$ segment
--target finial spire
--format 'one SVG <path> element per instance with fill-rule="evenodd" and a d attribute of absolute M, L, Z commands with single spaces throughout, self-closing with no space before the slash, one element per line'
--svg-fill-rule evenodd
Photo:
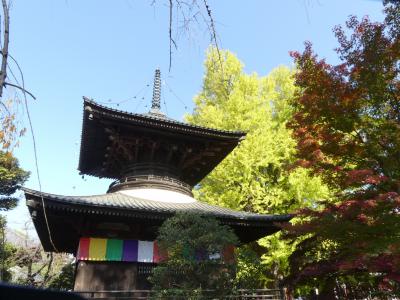
<path fill-rule="evenodd" d="M 159 69 L 157 68 L 155 71 L 154 83 L 153 92 L 152 104 L 151 108 L 150 113 L 159 115 L 163 115 L 163 113 L 161 111 L 161 107 L 160 103 L 161 99 L 161 73 Z"/>

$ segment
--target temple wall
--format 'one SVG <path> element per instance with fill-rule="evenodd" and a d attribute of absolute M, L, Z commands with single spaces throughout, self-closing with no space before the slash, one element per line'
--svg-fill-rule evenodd
<path fill-rule="evenodd" d="M 145 290 L 151 288 L 148 278 L 152 273 L 154 267 L 167 258 L 167 253 L 158 248 L 158 243 L 154 241 L 129 240 L 98 238 L 81 238 L 77 252 L 76 257 L 78 261 L 75 278 L 74 290 L 88 292 L 113 291 Z M 230 262 L 234 260 L 234 246 L 228 246 L 220 253 L 208 253 L 204 250 L 186 254 L 187 258 L 192 260 L 201 261 L 207 259 L 218 259 L 222 258 L 225 262 Z"/>
<path fill-rule="evenodd" d="M 138 285 L 138 268 L 137 263 L 123 262 L 105 262 L 79 261 L 76 272 L 74 288 L 75 291 L 88 291 L 131 290 L 140 288 Z"/>

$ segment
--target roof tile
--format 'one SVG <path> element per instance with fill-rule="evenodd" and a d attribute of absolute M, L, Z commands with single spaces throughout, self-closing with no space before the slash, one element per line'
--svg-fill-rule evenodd
<path fill-rule="evenodd" d="M 197 201 L 190 203 L 169 203 L 143 199 L 126 195 L 118 192 L 99 195 L 85 196 L 67 196 L 45 193 L 25 188 L 23 188 L 27 199 L 31 196 L 41 197 L 41 195 L 47 200 L 54 201 L 63 204 L 73 204 L 114 209 L 123 209 L 146 212 L 171 213 L 182 211 L 195 211 L 216 216 L 221 218 L 238 219 L 253 221 L 285 222 L 290 220 L 291 216 L 289 215 L 278 215 L 260 214 L 238 211 L 209 204 Z"/>

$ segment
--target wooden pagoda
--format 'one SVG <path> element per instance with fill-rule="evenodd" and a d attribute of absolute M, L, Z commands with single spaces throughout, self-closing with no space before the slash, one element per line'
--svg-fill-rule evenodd
<path fill-rule="evenodd" d="M 163 221 L 180 211 L 194 211 L 214 216 L 233 229 L 242 243 L 247 243 L 278 231 L 276 223 L 289 221 L 290 215 L 265 215 L 236 211 L 196 201 L 192 194 L 192 188 L 197 184 L 236 147 L 241 140 L 245 138 L 245 133 L 206 128 L 175 121 L 165 116 L 160 109 L 160 74 L 157 69 L 154 84 L 152 107 L 148 114 L 134 114 L 104 107 L 84 97 L 82 135 L 79 167 L 80 173 L 103 178 L 111 178 L 115 180 L 109 187 L 106 194 L 87 196 L 66 196 L 43 193 L 29 189 L 24 189 L 27 204 L 36 229 L 45 251 L 67 252 L 75 255 L 77 262 L 74 290 L 82 291 L 147 289 L 149 285 L 146 279 L 154 265 L 163 258 L 155 242 L 158 230 Z"/>

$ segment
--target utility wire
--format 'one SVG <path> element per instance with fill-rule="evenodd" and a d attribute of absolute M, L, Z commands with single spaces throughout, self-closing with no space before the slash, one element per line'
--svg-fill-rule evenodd
<path fill-rule="evenodd" d="M 9 64 L 7 64 L 7 67 L 16 83 L 19 85 L 20 84 L 18 80 L 13 72 L 11 66 L 10 68 Z"/>
<path fill-rule="evenodd" d="M 21 84 L 19 82 L 12 69 L 7 62 L 7 67 L 9 71 L 9 72 L 17 84 L 18 85 L 20 86 Z M 18 100 L 19 103 L 21 101 L 18 94 L 18 90 L 16 90 L 15 93 L 14 97 Z M 17 104 L 16 108 L 17 112 L 15 113 L 19 113 L 18 107 L 19 107 Z"/>
<path fill-rule="evenodd" d="M 166 115 L 168 116 L 169 115 L 167 105 L 165 100 L 165 96 L 163 99 L 163 102 L 165 107 Z"/>
<path fill-rule="evenodd" d="M 119 101 L 118 101 L 98 102 L 101 104 L 108 104 L 120 106 L 119 105 L 133 99 L 136 99 L 139 95 L 141 93 L 145 90 L 145 88 L 149 86 L 149 84 L 146 85 L 146 86 L 142 88 L 133 96 L 123 100 Z"/>
<path fill-rule="evenodd" d="M 188 108 L 186 104 L 172 89 L 167 82 L 168 81 L 164 81 L 170 93 L 184 106 L 185 110 L 189 109 Z"/>
<path fill-rule="evenodd" d="M 150 85 L 148 84 L 146 87 L 146 91 L 145 89 L 144 94 L 139 101 L 134 110 L 134 113 L 136 113 L 143 100 L 145 99 L 148 93 Z M 148 105 L 144 106 L 147 107 L 147 106 Z"/>
<path fill-rule="evenodd" d="M 31 118 L 29 110 L 27 98 L 25 88 L 24 78 L 22 70 L 19 65 L 17 61 L 10 55 L 8 56 L 13 60 L 17 67 L 20 73 L 22 85 L 22 91 L 23 93 L 25 106 L 29 123 L 31 133 L 32 137 L 34 154 L 35 165 L 39 187 L 39 189 L 43 210 L 43 212 L 47 229 L 49 237 L 49 240 L 53 248 L 56 252 L 59 252 L 53 241 L 51 232 L 47 216 L 45 203 L 42 192 L 42 188 L 41 184 L 39 168 L 38 164 L 38 160 L 36 142 Z"/>

